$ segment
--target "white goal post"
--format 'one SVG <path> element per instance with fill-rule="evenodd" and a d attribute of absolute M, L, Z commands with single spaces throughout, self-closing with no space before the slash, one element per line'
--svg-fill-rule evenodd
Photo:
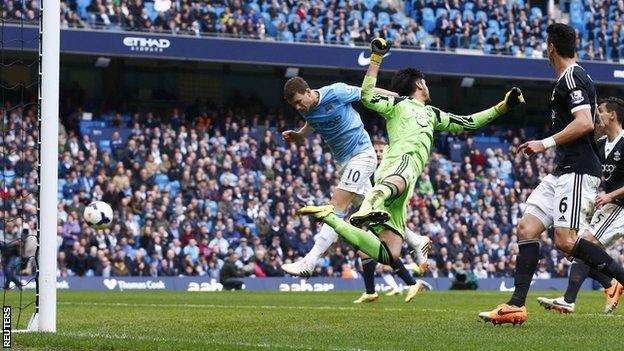
<path fill-rule="evenodd" d="M 56 225 L 57 221 L 58 161 L 59 86 L 60 34 L 60 0 L 40 0 L 39 45 L 39 101 L 40 105 L 39 114 L 40 131 L 39 142 L 40 181 L 39 196 L 39 240 L 37 274 L 37 305 L 35 313 L 28 327 L 29 331 L 50 332 L 56 332 L 56 282 L 57 258 Z"/>

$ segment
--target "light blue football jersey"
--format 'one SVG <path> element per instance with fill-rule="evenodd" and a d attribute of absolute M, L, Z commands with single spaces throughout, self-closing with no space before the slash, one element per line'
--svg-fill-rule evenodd
<path fill-rule="evenodd" d="M 353 107 L 352 103 L 360 100 L 360 88 L 342 83 L 336 83 L 331 85 L 323 87 L 317 90 L 320 94 L 319 99 L 319 104 L 306 114 L 301 114 L 311 127 L 322 136 L 323 139 L 329 146 L 336 162 L 344 162 L 366 149 L 372 146 L 371 140 L 365 129 L 359 114 Z"/>

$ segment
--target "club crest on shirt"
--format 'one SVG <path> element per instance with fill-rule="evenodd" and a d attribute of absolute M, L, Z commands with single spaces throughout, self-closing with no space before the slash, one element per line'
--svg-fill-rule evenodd
<path fill-rule="evenodd" d="M 620 159 L 620 153 L 619 151 L 615 151 L 614 154 L 614 161 L 619 161 Z"/>
<path fill-rule="evenodd" d="M 331 112 L 333 109 L 333 107 L 331 103 L 329 103 L 324 106 L 326 112 Z"/>
<path fill-rule="evenodd" d="M 578 104 L 582 102 L 583 100 L 582 92 L 579 90 L 575 90 L 570 93 L 570 96 L 572 104 Z"/>

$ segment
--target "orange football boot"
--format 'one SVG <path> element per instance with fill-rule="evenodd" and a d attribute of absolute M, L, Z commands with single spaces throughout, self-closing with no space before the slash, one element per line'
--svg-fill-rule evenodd
<path fill-rule="evenodd" d="M 501 325 L 499 324 L 509 323 L 514 325 L 521 324 L 525 322 L 527 318 L 527 313 L 526 306 L 518 307 L 506 304 L 499 304 L 495 309 L 491 311 L 483 312 L 479 313 L 479 317 L 486 322 L 491 322 L 495 325 Z"/>
<path fill-rule="evenodd" d="M 613 312 L 617 306 L 620 299 L 624 292 L 624 287 L 620 282 L 616 282 L 609 288 L 604 290 L 606 300 L 605 307 L 605 314 L 609 314 Z"/>

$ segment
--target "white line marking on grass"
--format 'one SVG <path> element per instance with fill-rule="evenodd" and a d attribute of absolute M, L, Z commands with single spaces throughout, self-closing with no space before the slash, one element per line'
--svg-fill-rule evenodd
<path fill-rule="evenodd" d="M 130 335 L 122 333 L 113 335 L 109 333 L 70 331 L 58 332 L 55 335 L 76 338 L 99 338 L 113 340 L 122 340 L 127 341 L 131 340 L 136 341 L 143 341 L 164 343 L 181 342 L 205 346 L 212 345 L 231 346 L 256 348 L 267 348 L 271 349 L 276 348 L 281 348 L 299 350 L 321 350 L 321 348 L 315 348 L 307 346 L 298 346 L 282 344 L 262 343 L 234 342 L 220 341 L 211 339 L 203 342 L 199 340 L 182 339 L 176 338 L 169 338 L 149 336 L 144 336 Z M 340 351 L 367 351 L 362 349 L 346 348 L 332 348 L 329 350 Z"/>
<path fill-rule="evenodd" d="M 174 308 L 212 308 L 235 309 L 275 309 L 298 310 L 330 310 L 353 311 L 392 311 L 396 312 L 401 311 L 405 311 L 409 305 L 406 305 L 406 308 L 392 308 L 370 309 L 356 307 L 334 306 L 289 306 L 267 305 L 244 305 L 204 304 L 187 304 L 183 303 L 177 304 L 155 304 L 115 303 L 93 302 L 58 302 L 57 305 L 66 305 L 70 306 L 75 305 L 100 306 L 123 307 L 151 307 Z M 453 311 L 445 309 L 413 308 L 417 311 L 440 313 L 474 313 L 467 311 Z"/>
<path fill-rule="evenodd" d="M 139 307 L 162 308 L 208 308 L 231 309 L 257 309 L 280 310 L 328 310 L 377 312 L 381 311 L 396 312 L 410 310 L 414 312 L 447 313 L 474 315 L 478 315 L 477 311 L 454 310 L 429 308 L 419 308 L 414 304 L 408 305 L 404 308 L 374 308 L 368 309 L 364 306 L 358 307 L 334 306 L 289 306 L 267 305 L 252 305 L 198 304 L 188 304 L 184 303 L 176 304 L 152 304 L 116 303 L 94 302 L 58 302 L 57 305 L 75 305 L 98 306 L 125 307 Z M 624 315 L 616 314 L 609 315 L 598 313 L 575 313 L 571 316 L 585 317 L 618 318 L 624 318 Z"/>

